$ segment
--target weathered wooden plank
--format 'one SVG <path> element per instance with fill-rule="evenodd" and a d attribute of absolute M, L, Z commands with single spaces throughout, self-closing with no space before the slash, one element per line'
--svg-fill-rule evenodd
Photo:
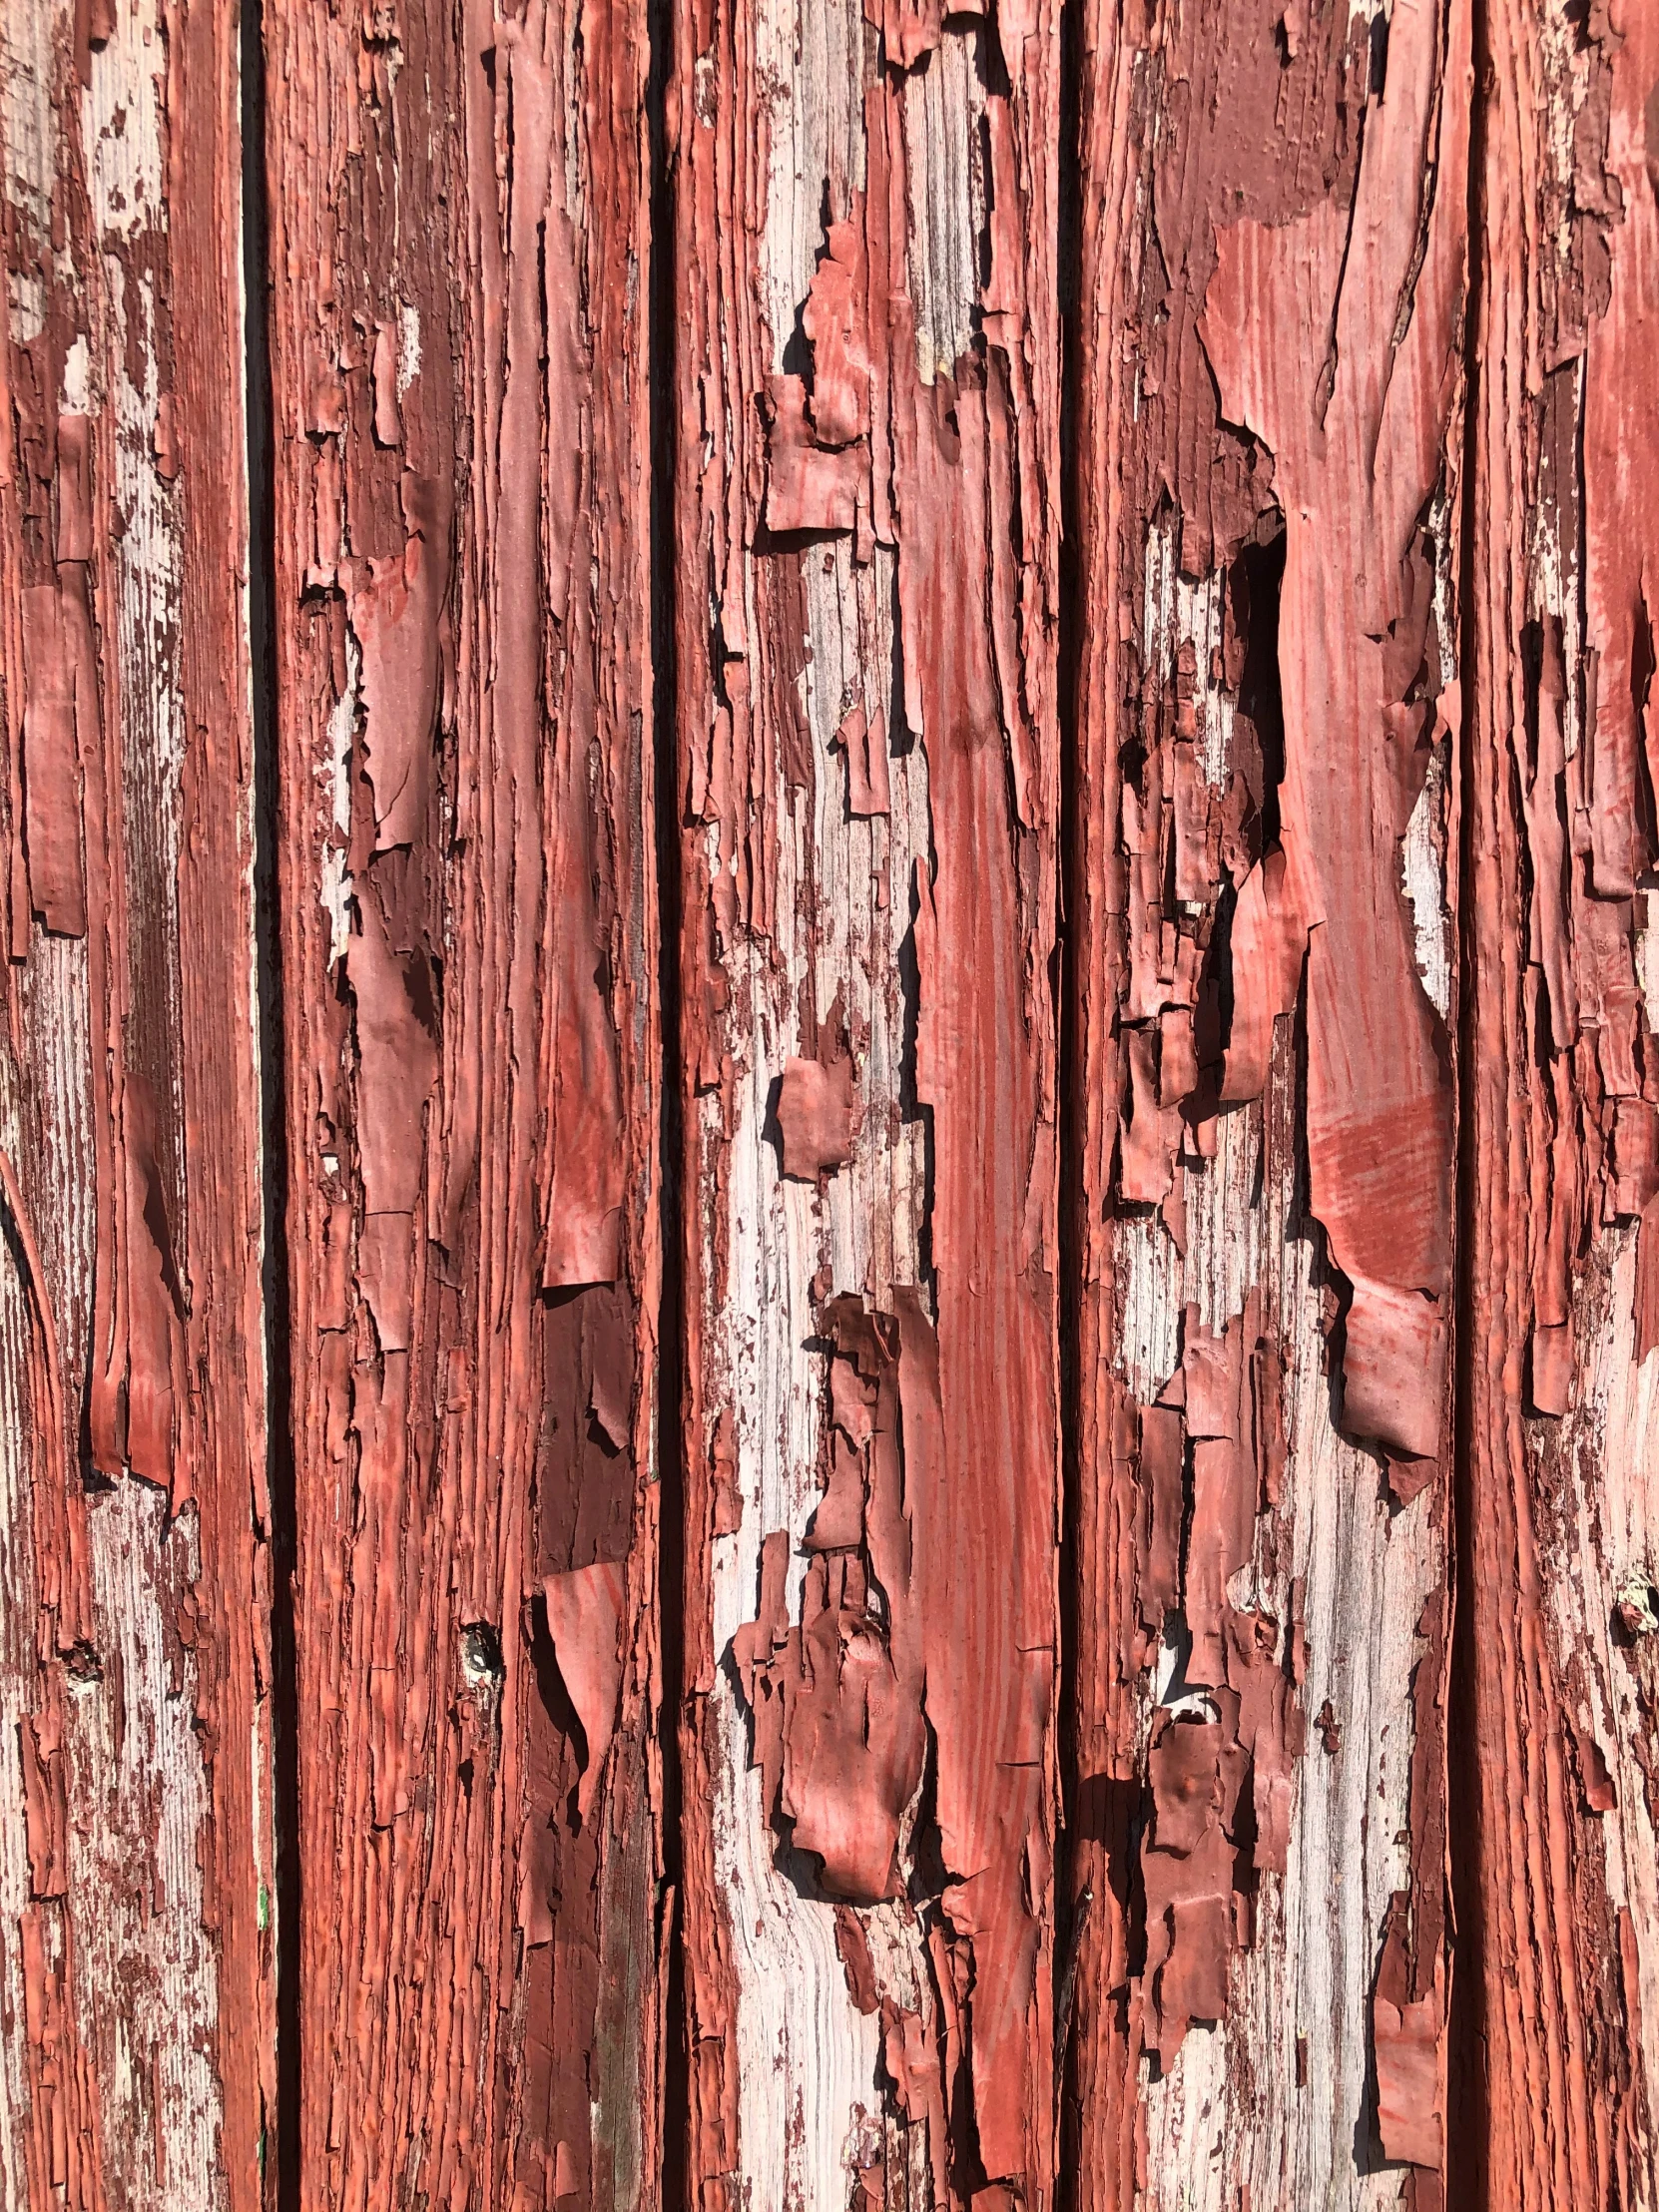
<path fill-rule="evenodd" d="M 17 2204 L 655 2205 L 679 2176 L 664 2046 L 686 2033 L 687 2193 L 706 2206 L 1652 2206 L 1659 1949 L 1654 1345 L 1659 1338 L 1659 804 L 1653 716 L 1653 28 L 1632 0 L 1209 5 L 708 0 L 662 22 L 674 240 L 655 343 L 645 0 L 268 11 L 275 545 L 249 544 L 244 466 L 239 37 L 227 6 L 25 0 L 0 22 L 0 719 L 6 1018 L 0 1072 L 0 2193 Z M 659 1591 L 660 1073 L 651 574 L 653 373 L 672 626 L 684 1354 L 682 1586 Z M 247 579 L 268 558 L 276 619 L 276 965 L 259 1002 Z M 295 1510 L 292 1857 L 274 1852 L 269 1561 Z M 286 1403 L 267 1423 L 263 1222 L 285 1203 Z M 260 1034 L 279 1041 L 283 1190 L 262 1159 Z M 678 1732 L 684 1899 L 667 1889 L 662 1729 Z M 273 1933 L 289 1915 L 293 2048 L 277 2077 Z M 1062 35 L 1076 74 L 1079 206 L 1062 211 Z M 1064 453 L 1058 296 L 1077 260 Z M 660 1712 L 664 1612 L 681 1705 Z M 1076 555 L 1061 607 L 1061 481 Z"/>
<path fill-rule="evenodd" d="M 274 2088 L 269 1571 L 260 1106 L 253 984 L 253 761 L 247 637 L 239 44 L 234 10 L 123 0 L 87 8 L 24 0 L 0 20 L 0 190 L 9 307 L 0 331 L 0 663 L 6 754 L 0 821 L 7 932 L 0 1076 L 0 2195 L 16 2206 L 255 2206 Z"/>
<path fill-rule="evenodd" d="M 1083 1913 L 1071 1996 L 1068 2144 L 1086 2206 L 1439 2204 L 1449 1963 L 1445 1827 L 1452 1204 L 1459 408 L 1470 66 L 1466 8 L 1355 9 L 1341 6 L 1085 9 L 1080 31 L 1082 203 L 1076 467 L 1079 571 L 1074 1005 L 1080 1296 L 1073 1913 Z"/>
<path fill-rule="evenodd" d="M 976 17 L 928 6 L 706 1 L 677 20 L 671 120 L 676 216 L 675 516 L 689 1366 L 682 1745 L 691 2117 L 689 2186 L 700 2205 L 1049 2203 L 1054 2190 L 1050 1902 L 1057 1796 L 1056 1031 L 1058 384 L 1057 308 L 1058 13 L 1045 3 Z"/>
<path fill-rule="evenodd" d="M 1588 11 L 1509 0 L 1486 11 L 1484 159 L 1479 176 L 1471 584 L 1474 654 L 1469 744 L 1471 1007 L 1466 1049 L 1470 1242 L 1465 1645 L 1471 1728 L 1463 1902 L 1471 2029 L 1463 2186 L 1505 2206 L 1659 2203 L 1659 1882 L 1655 1791 L 1659 1645 L 1659 1456 L 1652 1348 L 1659 1335 L 1659 1054 L 1650 915 L 1658 882 L 1653 702 L 1655 288 L 1652 105 L 1659 55 L 1651 11 L 1623 6 Z"/>
<path fill-rule="evenodd" d="M 649 583 L 647 44 L 643 6 L 325 10 L 284 0 L 268 11 L 281 926 L 297 1548 L 300 2201 L 318 2205 L 653 2204 L 660 2190 L 661 1819 L 656 1585 L 657 1035 Z"/>

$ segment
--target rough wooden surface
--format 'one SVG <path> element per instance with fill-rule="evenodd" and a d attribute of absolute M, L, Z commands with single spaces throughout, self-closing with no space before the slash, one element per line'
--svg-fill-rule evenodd
<path fill-rule="evenodd" d="M 1652 181 L 1659 44 L 1649 12 L 1509 3 L 1489 11 L 1478 214 L 1483 253 L 1474 329 L 1473 674 L 1467 764 L 1470 818 L 1469 1304 L 1482 1321 L 1468 1348 L 1464 1626 L 1469 1669 L 1468 1828 L 1460 1868 L 1472 2031 L 1461 2183 L 1483 2202 L 1528 2207 L 1597 2200 L 1635 2208 L 1659 2202 L 1654 2100 L 1659 2091 L 1659 1887 L 1656 1878 L 1659 1521 L 1652 1348 L 1659 1335 L 1659 1050 L 1650 916 L 1656 887 L 1653 411 L 1659 236 Z"/>
<path fill-rule="evenodd" d="M 247 86 L 232 0 L 18 0 L 0 13 L 0 2198 L 8 2205 L 883 2212 L 1659 2209 L 1659 18 L 1617 0 L 263 0 Z"/>
<path fill-rule="evenodd" d="M 36 0 L 0 22 L 0 171 L 10 314 L 0 334 L 0 662 L 6 753 L 0 821 L 6 924 L 0 1107 L 0 2196 L 17 2206 L 254 2206 L 273 2105 L 271 1680 L 260 1110 L 253 996 L 253 772 L 246 614 L 238 38 L 230 12 L 125 0 L 88 9 Z"/>
<path fill-rule="evenodd" d="M 279 736 L 280 916 L 297 1573 L 299 2201 L 313 2205 L 651 2203 L 659 2190 L 662 1895 L 656 1579 L 657 1026 L 649 602 L 645 23 L 638 7 L 332 11 L 292 2 L 269 11 L 267 45 Z"/>
<path fill-rule="evenodd" d="M 689 1369 L 682 1743 L 691 2116 L 689 2192 L 700 2205 L 1043 2201 L 1052 2188 L 1052 1866 L 1056 1832 L 1057 1462 L 1056 1044 L 1058 361 L 1054 252 L 1059 109 L 1057 14 L 1045 4 L 985 19 L 769 1 L 688 9 L 676 23 L 672 116 L 678 272 L 674 403 Z"/>
<path fill-rule="evenodd" d="M 1079 2201 L 1093 2205 L 1439 2203 L 1447 1994 L 1445 1804 L 1453 1000 L 1458 695 L 1456 566 L 1469 19 L 1456 5 L 1393 13 L 1255 8 L 1085 12 L 1077 515 L 1086 631 L 1080 641 L 1075 886 L 1081 1300 L 1073 1914 L 1085 1896 L 1071 2022 L 1071 2130 Z"/>

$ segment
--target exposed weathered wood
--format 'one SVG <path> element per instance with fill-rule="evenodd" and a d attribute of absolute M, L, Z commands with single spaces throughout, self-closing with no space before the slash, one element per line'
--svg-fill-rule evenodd
<path fill-rule="evenodd" d="M 655 1448 L 658 1281 L 656 920 L 649 604 L 647 40 L 642 5 L 331 9 L 282 0 L 268 11 L 281 914 L 297 1550 L 300 2201 L 340 2206 L 654 2203 L 660 2190 L 661 1857 Z"/>
<path fill-rule="evenodd" d="M 1381 11 L 1264 5 L 1084 11 L 1080 66 L 1083 190 L 1077 435 L 1080 596 L 1075 882 L 1080 1349 L 1072 1912 L 1086 1893 L 1072 2004 L 1069 2126 L 1078 2201 L 1089 2206 L 1438 2205 L 1445 2146 L 1446 1923 L 1444 1687 L 1447 1649 L 1452 1220 L 1457 521 L 1470 19 L 1461 4 Z"/>
<path fill-rule="evenodd" d="M 1659 29 L 1649 9 L 1504 2 L 1486 9 L 1484 156 L 1479 175 L 1471 589 L 1475 644 L 1469 737 L 1471 1014 L 1463 1072 L 1471 1101 L 1467 1518 L 1463 1657 L 1471 1695 L 1468 1832 L 1461 1857 L 1471 2048 L 1460 2183 L 1480 2203 L 1524 2208 L 1595 2202 L 1634 2208 L 1659 2203 L 1654 2099 L 1659 2092 L 1659 1454 L 1652 1348 L 1659 1339 L 1659 1052 L 1650 914 L 1659 883 L 1654 673 L 1659 224 L 1652 181 Z"/>
<path fill-rule="evenodd" d="M 677 292 L 674 424 L 689 1347 L 683 1763 L 692 2193 L 704 2206 L 1046 2202 L 1054 2192 L 1050 1897 L 1055 1828 L 1057 1419 L 1054 938 L 1057 853 L 1057 12 L 1045 3 L 977 19 L 926 6 L 705 1 L 676 22 L 673 126 Z"/>
<path fill-rule="evenodd" d="M 697 2212 L 1234 2212 L 1659 2205 L 1659 18 L 1628 0 L 264 0 L 269 241 L 244 229 L 238 10 L 230 0 L 16 0 L 0 13 L 0 2200 L 26 2207 L 654 2208 L 680 2191 Z M 274 482 L 249 538 L 242 269 L 267 246 Z M 275 613 L 276 733 L 257 762 L 249 578 Z M 268 1404 L 266 1287 L 286 1338 Z M 683 1140 L 664 1221 L 662 1128 Z"/>
<path fill-rule="evenodd" d="M 256 2206 L 274 2089 L 269 1569 L 260 1118 L 255 1013 L 241 279 L 240 65 L 235 11 L 146 0 L 28 1 L 0 19 L 0 205 L 10 304 L 0 336 L 0 662 L 6 754 L 0 822 L 7 937 L 0 1084 L 0 2196 L 30 2206 Z"/>

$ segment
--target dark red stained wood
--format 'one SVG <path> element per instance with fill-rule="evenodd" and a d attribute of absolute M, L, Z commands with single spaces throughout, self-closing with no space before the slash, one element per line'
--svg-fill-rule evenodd
<path fill-rule="evenodd" d="M 260 1104 L 255 1025 L 253 754 L 247 634 L 241 276 L 241 70 L 234 13 L 123 0 L 88 11 L 41 2 L 9 11 L 0 38 L 0 205 L 9 309 L 0 336 L 0 686 L 6 754 L 0 824 L 6 961 L 0 990 L 0 2197 L 17 2206 L 256 2206 L 275 2090 L 270 1597 Z"/>
<path fill-rule="evenodd" d="M 660 2190 L 661 1833 L 655 1448 L 659 1240 L 655 1156 L 658 1069 L 649 649 L 645 31 L 643 7 L 537 6 L 508 21 L 477 1 L 457 10 L 272 8 L 267 25 L 279 719 L 279 844 L 297 1549 L 300 2201 L 316 2205 L 650 2204 Z"/>
<path fill-rule="evenodd" d="M 1586 19 L 1516 2 L 1488 10 L 1470 515 L 1475 646 L 1468 747 L 1471 1013 L 1463 1062 L 1471 1097 L 1466 1173 L 1471 1240 L 1469 1305 L 1482 1324 L 1469 1343 L 1465 1636 L 1469 1754 L 1460 1900 L 1470 2033 L 1461 2186 L 1490 2205 L 1654 2202 L 1659 2081 L 1659 1915 L 1655 1847 L 1659 1640 L 1652 1406 L 1659 1251 L 1659 1072 L 1651 933 L 1656 863 L 1653 670 L 1655 294 L 1659 232 L 1652 187 L 1653 103 L 1659 48 L 1646 10 L 1598 8 Z"/>

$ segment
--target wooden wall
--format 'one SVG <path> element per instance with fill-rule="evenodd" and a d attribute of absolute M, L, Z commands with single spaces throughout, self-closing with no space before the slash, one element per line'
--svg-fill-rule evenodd
<path fill-rule="evenodd" d="M 709 2212 L 1360 2212 L 1659 2205 L 1659 29 L 1645 0 L 25 0 L 0 25 L 0 2200 L 21 2207 Z"/>

